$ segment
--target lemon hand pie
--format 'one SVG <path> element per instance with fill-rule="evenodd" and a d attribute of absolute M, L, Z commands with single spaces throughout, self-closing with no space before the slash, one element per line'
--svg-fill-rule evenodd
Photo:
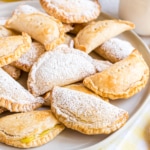
<path fill-rule="evenodd" d="M 14 147 L 23 148 L 28 148 L 40 146 L 47 143 L 56 137 L 59 133 L 63 131 L 65 127 L 58 121 L 56 119 L 50 110 L 43 110 L 39 111 L 35 111 L 23 113 L 19 113 L 10 115 L 3 117 L 0 118 L 0 142 Z"/>
<path fill-rule="evenodd" d="M 29 73 L 27 82 L 28 88 L 28 89 L 33 95 L 37 96 L 42 95 L 51 90 L 54 86 L 58 85 L 59 86 L 63 86 L 76 82 L 83 80 L 86 77 L 95 73 L 96 73 L 96 70 L 94 65 L 93 64 L 93 60 L 90 56 L 85 53 L 81 51 L 67 46 L 67 45 L 64 44 L 57 47 L 52 51 L 48 51 L 41 55 L 38 60 L 34 63 Z"/>
<path fill-rule="evenodd" d="M 119 34 L 125 31 L 133 29 L 135 26 L 132 22 L 121 20 L 102 20 L 104 21 L 99 20 L 101 21 L 96 21 L 91 23 L 85 27 L 81 30 L 79 32 L 75 38 L 74 37 L 75 44 L 75 48 L 79 49 L 86 52 L 86 53 L 90 53 L 92 51 L 97 47 L 106 41 L 113 37 L 114 37 Z"/>
<path fill-rule="evenodd" d="M 149 68 L 142 56 L 138 50 L 134 50 L 129 56 L 122 60 L 114 64 L 107 69 L 99 73 L 97 73 L 91 76 L 87 77 L 83 80 L 83 84 L 88 88 L 90 89 L 102 97 L 105 97 L 114 100 L 122 98 L 128 98 L 139 92 L 142 88 L 144 88 L 149 78 Z"/>
<path fill-rule="evenodd" d="M 95 19 L 99 16 L 101 9 L 101 7 L 98 1 L 99 0 L 86 0 L 86 2 L 83 0 L 48 0 L 40 0 L 41 5 L 43 8 L 49 15 L 53 16 L 61 21 L 61 22 L 66 23 L 81 23 L 88 22 Z"/>
<path fill-rule="evenodd" d="M 35 97 L 15 80 L 7 73 L 2 69 L 0 67 L 0 107 L 6 108 L 8 110 L 12 112 L 23 112 L 30 111 L 42 106 L 43 102 L 43 98 L 39 97 Z"/>
<path fill-rule="evenodd" d="M 13 29 L 17 31 L 23 32 L 23 31 L 27 33 L 34 39 L 38 41 L 44 45 L 46 50 L 50 50 L 52 49 L 64 41 L 64 33 L 65 33 L 63 25 L 61 22 L 53 17 L 50 16 L 39 11 L 33 7 L 28 5 L 22 5 L 15 9 L 15 10 L 11 18 L 7 20 L 6 24 L 4 25 L 8 28 Z"/>
<path fill-rule="evenodd" d="M 109 134 L 115 131 L 123 126 L 126 122 L 128 118 L 128 112 L 100 99 L 95 96 L 91 95 L 81 92 L 62 87 L 54 87 L 52 91 L 51 108 L 52 111 L 55 115 L 57 119 L 61 122 L 67 127 L 85 134 L 91 135 L 98 134 Z"/>

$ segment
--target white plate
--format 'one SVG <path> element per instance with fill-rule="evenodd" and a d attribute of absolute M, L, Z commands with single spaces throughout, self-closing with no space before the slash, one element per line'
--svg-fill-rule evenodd
<path fill-rule="evenodd" d="M 92 150 L 102 148 L 107 145 L 118 137 L 123 131 L 128 130 L 131 125 L 135 121 L 139 114 L 145 106 L 149 95 L 149 89 L 150 84 L 148 83 L 146 87 L 140 92 L 131 98 L 126 100 L 117 100 L 110 103 L 112 103 L 117 106 L 126 110 L 129 112 L 130 117 L 125 126 L 120 129 L 114 133 L 110 135 L 90 135 L 90 136 L 79 133 L 78 132 L 67 129 L 64 131 L 59 135 L 52 141 L 40 147 L 34 148 L 36 150 L 45 150 L 49 149 L 56 150 L 77 150 L 81 149 L 88 150 Z M 128 31 L 121 34 L 118 37 L 125 40 L 129 41 L 133 46 L 141 52 L 147 64 L 150 64 L 149 53 L 147 46 L 141 40 L 134 32 Z M 35 1 L 24 1 L 20 2 L 16 2 L 4 4 L 0 4 L 0 18 L 5 17 L 9 17 L 14 9 L 19 5 L 22 4 L 28 4 L 36 7 L 42 9 L 40 6 L 39 2 Z M 10 147 L 6 145 L 2 144 L 0 144 L 0 149 L 11 150 L 16 150 L 16 148 Z M 110 17 L 102 13 L 101 15 L 101 19 L 106 19 L 110 18 Z"/>

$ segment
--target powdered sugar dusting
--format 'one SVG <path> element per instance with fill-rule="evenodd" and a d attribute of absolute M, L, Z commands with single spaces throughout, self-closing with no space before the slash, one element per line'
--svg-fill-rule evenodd
<path fill-rule="evenodd" d="M 106 54 L 104 54 L 109 56 L 110 55 L 116 59 L 120 60 L 126 57 L 130 54 L 131 54 L 131 53 L 134 49 L 134 47 L 128 42 L 117 38 L 113 38 L 107 41 L 103 44 L 101 45 L 101 49 L 103 49 L 104 50 Z"/>
<path fill-rule="evenodd" d="M 93 63 L 97 71 L 100 72 L 110 67 L 112 64 L 111 62 L 102 60 L 94 59 L 93 58 Z"/>
<path fill-rule="evenodd" d="M 96 1 L 90 0 L 86 0 L 86 2 L 83 0 L 44 0 L 47 4 L 48 9 L 52 9 L 56 11 L 58 13 L 64 17 L 65 17 L 73 21 L 75 18 L 75 22 L 78 17 L 78 20 L 85 22 L 86 22 L 88 18 L 90 22 L 91 18 L 93 18 L 91 19 L 97 18 L 100 12 L 100 4 Z"/>
<path fill-rule="evenodd" d="M 20 84 L 7 74 L 4 70 L 0 68 L 0 98 L 3 98 L 15 103 L 24 104 L 41 103 L 43 103 L 43 99 L 39 97 L 40 98 L 36 98 L 25 89 Z"/>
<path fill-rule="evenodd" d="M 73 48 L 70 48 L 66 45 L 62 44 L 52 51 L 45 52 L 38 60 L 36 63 L 34 63 L 30 71 L 28 81 L 28 86 L 29 90 L 33 88 L 33 93 L 39 95 L 43 94 L 48 91 L 52 89 L 55 85 L 63 86 L 69 84 L 79 81 L 88 76 L 95 73 L 96 71 L 94 66 L 92 63 L 92 58 L 85 53 L 80 51 Z"/>
<path fill-rule="evenodd" d="M 60 117 L 63 116 L 65 119 L 63 123 L 70 124 L 81 126 L 83 125 L 89 129 L 90 131 L 90 128 L 98 129 L 105 128 L 112 126 L 112 129 L 115 124 L 115 123 L 124 113 L 128 113 L 126 111 L 121 109 L 102 100 L 94 96 L 77 91 L 61 87 L 54 87 L 53 91 L 52 92 L 52 100 L 51 105 L 53 112 L 55 109 L 55 113 Z"/>
<path fill-rule="evenodd" d="M 20 57 L 16 62 L 17 62 L 23 65 L 28 65 L 26 66 L 31 67 L 33 64 L 38 58 L 41 54 L 45 52 L 45 49 L 43 45 L 37 42 L 33 42 L 29 51 Z"/>

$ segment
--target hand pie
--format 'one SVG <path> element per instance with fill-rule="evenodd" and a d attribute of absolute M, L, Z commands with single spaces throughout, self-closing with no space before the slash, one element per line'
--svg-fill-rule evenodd
<path fill-rule="evenodd" d="M 26 52 L 30 49 L 31 45 L 31 38 L 28 34 L 24 33 L 22 33 L 22 35 L 11 36 L 5 37 L 1 37 L 0 40 L 0 67 L 1 67 L 10 63 L 16 60 L 20 57 Z"/>
<path fill-rule="evenodd" d="M 45 52 L 45 49 L 43 45 L 37 42 L 32 42 L 31 47 L 28 52 L 27 52 L 24 54 L 17 60 L 10 64 L 16 67 L 21 69 L 22 70 L 26 72 L 29 72 L 31 67 L 32 67 L 33 63 L 37 60 L 39 56 Z"/>
<path fill-rule="evenodd" d="M 34 39 L 38 41 L 44 45 L 46 50 L 50 50 L 52 49 L 63 42 L 64 40 L 64 28 L 62 23 L 58 20 L 39 11 L 33 7 L 28 5 L 22 5 L 15 9 L 15 10 L 11 18 L 9 19 L 8 20 L 5 25 L 8 28 L 13 29 L 17 31 L 23 32 L 23 31 L 27 33 Z"/>
<path fill-rule="evenodd" d="M 73 48 L 69 48 L 67 45 L 63 44 L 50 51 L 46 52 L 40 56 L 38 60 L 34 63 L 29 73 L 27 83 L 28 89 L 34 96 L 42 95 L 49 91 L 56 85 L 60 86 L 64 86 L 69 84 L 83 80 L 86 77 L 95 73 L 96 73 L 96 69 L 92 63 L 92 58 L 85 53 L 79 50 Z"/>
<path fill-rule="evenodd" d="M 128 21 L 120 20 L 104 20 L 102 21 L 96 21 L 91 23 L 85 27 L 81 30 L 80 31 L 74 39 L 75 43 L 75 48 L 79 49 L 87 53 L 89 53 L 95 49 L 97 47 L 102 44 L 106 41 L 113 37 L 114 37 L 119 34 L 125 31 L 133 29 L 135 27 L 134 24 Z"/>
<path fill-rule="evenodd" d="M 129 55 L 135 48 L 128 42 L 127 41 L 116 38 L 111 38 L 111 39 L 105 42 L 101 45 L 95 49 L 95 52 L 107 60 L 111 61 L 113 63 L 117 62 L 123 59 Z"/>
<path fill-rule="evenodd" d="M 76 84 L 71 84 L 63 87 L 66 88 L 78 91 L 91 95 L 95 96 L 99 98 L 99 97 L 99 96 L 87 88 L 81 83 L 74 83 Z M 43 96 L 44 100 L 44 104 L 42 105 L 46 106 L 50 106 L 51 100 L 51 92 L 53 91 L 50 91 L 48 92 Z M 110 100 L 106 99 L 102 99 L 101 96 L 100 99 L 104 100 L 108 102 Z"/>
<path fill-rule="evenodd" d="M 5 71 L 12 77 L 16 80 L 19 79 L 19 78 L 21 74 L 21 70 L 15 67 L 15 66 L 10 65 L 6 65 L 1 68 Z"/>
<path fill-rule="evenodd" d="M 83 83 L 86 87 L 90 89 L 102 97 L 105 97 L 114 100 L 122 98 L 128 98 L 139 92 L 142 88 L 144 88 L 149 78 L 149 68 L 144 60 L 142 56 L 138 50 L 134 50 L 129 56 L 122 60 L 114 64 L 107 69 L 101 72 L 85 78 L 83 82 Z"/>
<path fill-rule="evenodd" d="M 0 68 L 0 102 L 0 107 L 6 108 L 7 109 L 12 112 L 23 112 L 30 111 L 39 107 L 42 106 L 43 102 L 43 98 L 39 97 L 35 97 L 31 94 L 22 86 L 9 75 L 2 69 Z"/>
<path fill-rule="evenodd" d="M 98 134 L 109 134 L 115 131 L 123 126 L 126 122 L 128 118 L 128 112 L 102 100 L 101 99 L 91 95 L 81 92 L 62 87 L 54 87 L 52 91 L 51 108 L 52 111 L 55 115 L 57 119 L 61 122 L 67 127 L 85 134 L 91 135 Z"/>
<path fill-rule="evenodd" d="M 63 131 L 65 127 L 58 121 L 56 119 L 50 110 L 42 110 L 40 111 L 35 111 L 23 113 L 19 113 L 11 115 L 10 115 L 0 118 L 0 142 L 14 147 L 23 148 L 28 148 L 35 147 L 43 145 L 47 143 L 56 137 L 59 133 Z"/>
<path fill-rule="evenodd" d="M 50 15 L 53 16 L 61 21 L 61 22 L 66 23 L 81 23 L 88 22 L 95 19 L 99 16 L 101 9 L 101 7 L 98 1 L 99 0 L 86 0 L 86 4 L 83 0 L 48 0 L 40 0 L 41 5 L 46 12 Z"/>

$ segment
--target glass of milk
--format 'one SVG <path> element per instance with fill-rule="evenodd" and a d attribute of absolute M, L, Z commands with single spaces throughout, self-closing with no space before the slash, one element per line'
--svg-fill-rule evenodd
<path fill-rule="evenodd" d="M 119 16 L 121 19 L 128 20 L 134 23 L 135 25 L 135 32 L 139 34 L 139 35 L 150 36 L 150 0 L 120 0 L 119 7 Z"/>

